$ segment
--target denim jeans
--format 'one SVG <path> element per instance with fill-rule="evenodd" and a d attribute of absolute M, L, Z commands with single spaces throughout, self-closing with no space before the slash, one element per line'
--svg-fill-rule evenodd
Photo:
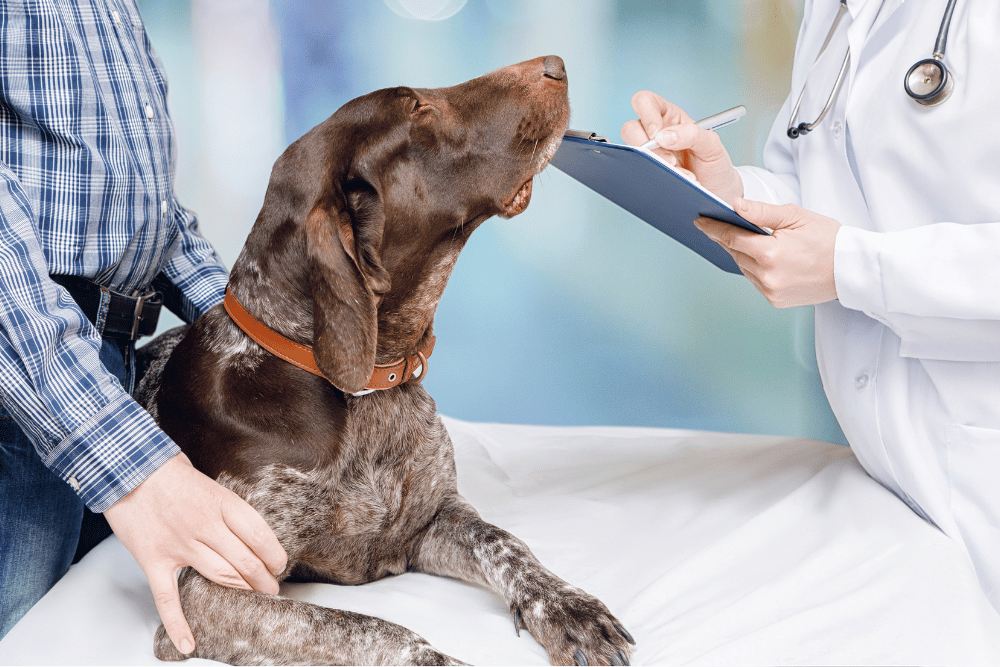
<path fill-rule="evenodd" d="M 65 574 L 73 560 L 79 542 L 84 505 L 69 485 L 45 467 L 30 441 L 12 419 L 6 409 L 0 404 L 0 639 Z M 134 378 L 134 349 L 131 342 L 105 339 L 100 352 L 100 358 L 106 368 L 120 380 L 127 391 L 131 391 Z"/>

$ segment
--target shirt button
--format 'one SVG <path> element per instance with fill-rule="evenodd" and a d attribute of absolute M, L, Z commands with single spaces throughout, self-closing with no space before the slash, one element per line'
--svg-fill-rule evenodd
<path fill-rule="evenodd" d="M 869 381 L 869 377 L 867 373 L 863 373 L 855 378 L 855 385 L 856 389 L 860 390 L 865 388 Z"/>
<path fill-rule="evenodd" d="M 162 215 L 166 215 L 169 209 L 169 206 L 167 200 L 163 200 L 162 199 L 160 208 Z"/>
<path fill-rule="evenodd" d="M 78 481 L 75 477 L 71 477 L 67 480 L 72 489 L 76 492 L 80 492 L 80 485 Z"/>
<path fill-rule="evenodd" d="M 154 112 L 153 108 L 150 104 L 146 104 L 144 108 L 145 114 L 147 118 L 148 119 L 152 119 L 154 116 Z"/>
<path fill-rule="evenodd" d="M 113 20 L 116 25 L 121 25 L 121 20 L 120 13 L 116 10 L 112 10 L 111 15 Z"/>

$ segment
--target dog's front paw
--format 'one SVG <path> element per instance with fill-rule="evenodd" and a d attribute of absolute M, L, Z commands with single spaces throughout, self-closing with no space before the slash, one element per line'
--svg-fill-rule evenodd
<path fill-rule="evenodd" d="M 526 628 L 546 650 L 551 663 L 561 665 L 628 665 L 634 640 L 628 632 L 600 600 L 560 580 L 556 579 L 528 594 L 520 601 L 513 604 L 511 610 L 517 631 Z"/>

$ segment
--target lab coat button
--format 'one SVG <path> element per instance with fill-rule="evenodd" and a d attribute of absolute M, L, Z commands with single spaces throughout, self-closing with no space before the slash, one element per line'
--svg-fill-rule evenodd
<path fill-rule="evenodd" d="M 835 139 L 840 139 L 842 136 L 844 127 L 842 122 L 838 120 L 833 123 L 831 127 L 833 135 Z"/>
<path fill-rule="evenodd" d="M 860 390 L 865 388 L 868 384 L 869 378 L 868 374 L 863 373 L 855 378 L 855 385 L 856 389 Z"/>

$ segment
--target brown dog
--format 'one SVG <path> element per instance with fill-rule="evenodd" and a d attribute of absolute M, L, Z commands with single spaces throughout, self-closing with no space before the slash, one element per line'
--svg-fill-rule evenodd
<path fill-rule="evenodd" d="M 496 71 L 452 88 L 435 89 L 387 88 L 353 100 L 288 148 L 274 167 L 262 210 L 230 277 L 231 296 L 192 325 L 174 349 L 169 337 L 145 351 L 153 358 L 139 397 L 198 468 L 249 501 L 272 527 L 290 560 L 278 579 L 360 584 L 407 571 L 435 573 L 489 586 L 505 598 L 518 629 L 527 628 L 557 664 L 628 664 L 630 636 L 600 601 L 546 571 L 521 540 L 484 521 L 458 493 L 452 445 L 428 393 L 413 379 L 426 374 L 434 313 L 456 259 L 471 233 L 492 215 L 510 218 L 528 206 L 533 178 L 556 151 L 570 116 L 563 60 L 548 56 Z M 180 577 L 182 604 L 197 641 L 196 656 L 237 664 L 455 664 L 413 632 L 379 619 L 215 584 L 189 568 Z M 154 644 L 160 659 L 181 659 L 161 626 Z"/>

